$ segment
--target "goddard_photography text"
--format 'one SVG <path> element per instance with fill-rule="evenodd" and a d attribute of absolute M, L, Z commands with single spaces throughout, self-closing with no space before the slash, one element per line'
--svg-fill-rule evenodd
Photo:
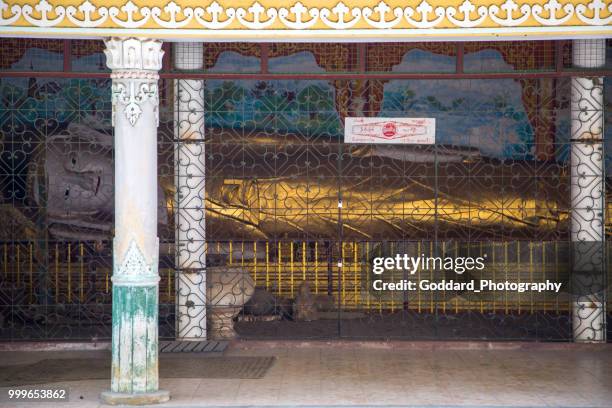
<path fill-rule="evenodd" d="M 405 279 L 388 282 L 381 279 L 373 279 L 371 288 L 376 291 L 411 291 L 415 290 L 432 291 L 471 291 L 477 293 L 484 291 L 515 291 L 521 293 L 529 291 L 540 292 L 559 292 L 563 284 L 547 279 L 545 281 L 533 282 L 496 281 L 489 279 L 470 279 L 466 280 L 444 279 L 436 281 L 432 279 L 420 279 L 416 281 Z M 454 272 L 458 275 L 462 275 L 466 272 L 475 271 L 481 271 L 486 268 L 487 255 L 476 257 L 454 257 L 426 256 L 422 254 L 418 256 L 411 256 L 407 254 L 397 254 L 391 257 L 376 257 L 372 259 L 372 273 L 378 276 L 387 271 L 403 271 L 414 276 L 419 270 L 428 271 Z"/>

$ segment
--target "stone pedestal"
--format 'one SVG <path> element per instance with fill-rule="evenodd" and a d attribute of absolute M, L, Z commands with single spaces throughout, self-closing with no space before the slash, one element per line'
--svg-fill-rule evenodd
<path fill-rule="evenodd" d="M 255 290 L 255 282 L 248 272 L 244 269 L 240 267 L 234 267 L 221 266 L 217 267 L 208 267 L 207 274 L 208 287 L 207 291 L 208 305 L 208 310 L 209 338 L 216 340 L 225 340 L 235 338 L 236 334 L 233 320 L 241 310 L 246 302 L 252 297 Z"/>

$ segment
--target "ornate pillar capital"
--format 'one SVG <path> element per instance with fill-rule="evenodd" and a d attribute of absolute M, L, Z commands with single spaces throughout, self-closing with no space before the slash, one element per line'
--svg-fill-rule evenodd
<path fill-rule="evenodd" d="M 152 71 L 156 73 L 161 69 L 164 52 L 162 49 L 162 44 L 161 40 L 117 37 L 112 37 L 104 40 L 106 47 L 104 51 L 107 59 L 107 65 L 113 72 L 125 70 L 139 70 Z"/>
<path fill-rule="evenodd" d="M 156 124 L 159 124 L 158 109 L 158 72 L 162 66 L 162 59 L 164 54 L 161 41 L 153 39 L 125 38 L 112 37 L 104 40 L 106 47 L 104 51 L 108 67 L 112 70 L 111 79 L 113 80 L 111 93 L 112 97 L 112 121 L 115 126 L 116 113 L 118 109 L 123 108 L 123 112 L 133 128 L 143 112 L 143 104 L 148 102 L 152 103 Z"/>

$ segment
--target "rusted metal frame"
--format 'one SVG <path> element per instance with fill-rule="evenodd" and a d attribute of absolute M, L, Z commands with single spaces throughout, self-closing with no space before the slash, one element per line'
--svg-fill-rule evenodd
<path fill-rule="evenodd" d="M 561 41 L 556 41 L 555 44 L 555 68 L 556 72 L 561 73 L 563 70 L 563 47 L 564 43 Z"/>
<path fill-rule="evenodd" d="M 456 74 L 463 74 L 464 70 L 464 42 L 460 42 L 456 44 Z"/>
<path fill-rule="evenodd" d="M 298 79 L 311 80 L 356 80 L 360 79 L 383 80 L 406 79 L 418 80 L 435 79 L 525 79 L 580 77 L 603 77 L 612 76 L 612 70 L 595 70 L 591 71 L 568 71 L 558 72 L 554 71 L 536 72 L 481 73 L 450 73 L 446 74 L 442 73 L 348 73 L 312 74 L 286 74 L 228 73 L 186 73 L 164 72 L 160 73 L 160 78 L 165 79 L 218 79 L 251 80 L 255 79 L 262 80 L 294 80 Z M 0 71 L 0 77 L 14 77 L 69 78 L 92 79 L 100 79 L 109 78 L 110 74 L 106 72 L 79 72 L 49 71 Z"/>
<path fill-rule="evenodd" d="M 161 72 L 171 72 L 172 68 L 171 62 L 172 48 L 172 43 L 170 42 L 164 42 L 162 46 L 162 50 L 164 51 L 164 54 L 162 58 L 162 67 Z"/>
<path fill-rule="evenodd" d="M 64 72 L 68 72 L 72 71 L 72 62 L 71 57 L 72 59 L 71 47 L 72 43 L 71 40 L 64 40 L 63 43 L 63 70 Z"/>
<path fill-rule="evenodd" d="M 357 47 L 358 49 L 358 60 L 359 72 L 362 73 L 366 73 L 367 71 L 367 44 L 365 43 L 359 43 Z"/>
<path fill-rule="evenodd" d="M 268 69 L 269 55 L 269 44 L 265 43 L 261 43 L 263 44 L 260 44 L 260 66 L 261 74 L 267 74 L 269 73 Z"/>

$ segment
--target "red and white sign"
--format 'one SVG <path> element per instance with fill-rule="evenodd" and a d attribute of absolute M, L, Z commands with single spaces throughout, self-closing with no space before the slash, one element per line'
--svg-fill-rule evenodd
<path fill-rule="evenodd" d="M 389 118 L 367 117 L 347 117 L 345 120 L 345 143 L 391 144 L 435 144 L 435 118 Z"/>

